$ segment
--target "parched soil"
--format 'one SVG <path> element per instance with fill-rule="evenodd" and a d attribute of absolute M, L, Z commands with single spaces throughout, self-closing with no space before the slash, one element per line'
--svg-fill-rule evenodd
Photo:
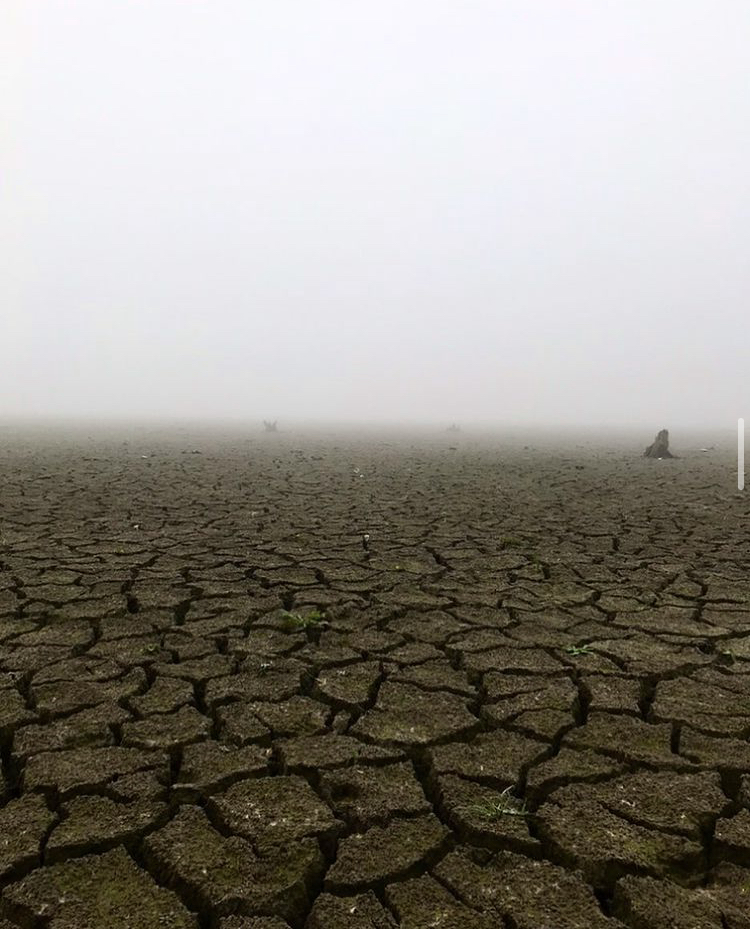
<path fill-rule="evenodd" d="M 643 461 L 638 444 L 549 443 L 437 434 L 430 437 L 122 431 L 39 435 L 3 427 L 0 462 L 0 929 L 430 929 L 750 929 L 750 504 L 737 490 L 733 450 L 689 451 L 672 461 Z"/>

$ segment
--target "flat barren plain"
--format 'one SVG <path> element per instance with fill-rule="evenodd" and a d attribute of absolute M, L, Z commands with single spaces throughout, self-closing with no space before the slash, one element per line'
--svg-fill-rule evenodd
<path fill-rule="evenodd" d="M 0 832 L 0 928 L 96 929 L 748 929 L 750 922 L 750 504 L 738 490 L 732 441 L 707 452 L 674 438 L 679 460 L 653 462 L 639 457 L 652 434 L 634 441 L 506 439 L 468 434 L 398 435 L 113 431 L 31 433 L 4 427 L 0 452 Z"/>

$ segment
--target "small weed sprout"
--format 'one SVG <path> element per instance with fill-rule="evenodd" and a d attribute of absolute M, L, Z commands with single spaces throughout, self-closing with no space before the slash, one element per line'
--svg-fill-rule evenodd
<path fill-rule="evenodd" d="M 466 808 L 483 820 L 494 820 L 504 816 L 516 816 L 525 817 L 531 815 L 525 801 L 514 796 L 511 792 L 512 788 L 508 787 L 499 794 L 496 799 L 488 799 Z"/>
<path fill-rule="evenodd" d="M 282 624 L 285 631 L 296 631 L 305 630 L 311 627 L 316 627 L 325 623 L 325 614 L 317 610 L 313 610 L 307 614 L 285 611 L 282 611 Z"/>
<path fill-rule="evenodd" d="M 565 652 L 569 654 L 573 657 L 584 657 L 594 654 L 590 646 L 588 645 L 574 646 L 576 645 L 565 648 Z"/>

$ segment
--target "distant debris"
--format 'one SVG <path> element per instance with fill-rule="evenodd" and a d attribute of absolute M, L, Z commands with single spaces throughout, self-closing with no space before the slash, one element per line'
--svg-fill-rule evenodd
<path fill-rule="evenodd" d="M 670 459 L 676 457 L 669 452 L 669 435 L 668 430 L 663 429 L 658 432 L 654 442 L 644 451 L 644 457 L 654 459 Z"/>
<path fill-rule="evenodd" d="M 461 427 L 457 424 L 453 423 L 445 430 L 448 432 L 453 433 L 457 433 L 461 431 Z"/>
<path fill-rule="evenodd" d="M 269 421 L 263 420 L 264 431 L 270 433 L 274 433 L 278 432 L 278 421 Z"/>

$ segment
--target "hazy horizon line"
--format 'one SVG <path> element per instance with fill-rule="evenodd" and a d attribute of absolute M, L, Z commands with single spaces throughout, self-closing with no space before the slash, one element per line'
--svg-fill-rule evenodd
<path fill-rule="evenodd" d="M 357 418 L 338 416 L 303 417 L 299 416 L 229 414 L 214 416 L 205 416 L 130 414 L 49 414 L 45 413 L 25 414 L 0 413 L 0 425 L 23 425 L 48 427 L 81 425 L 87 426 L 210 427 L 228 426 L 263 429 L 264 421 L 277 421 L 279 429 L 278 434 L 301 428 L 391 428 L 398 429 L 421 428 L 449 430 L 451 426 L 457 426 L 459 431 L 475 429 L 484 430 L 569 430 L 644 431 L 649 435 L 665 428 L 671 433 L 681 431 L 704 431 L 736 433 L 737 419 L 722 422 L 692 421 L 679 421 L 665 422 L 655 419 L 648 422 L 611 420 L 513 420 L 487 417 L 465 418 L 410 417 L 406 418 L 386 417 Z"/>

